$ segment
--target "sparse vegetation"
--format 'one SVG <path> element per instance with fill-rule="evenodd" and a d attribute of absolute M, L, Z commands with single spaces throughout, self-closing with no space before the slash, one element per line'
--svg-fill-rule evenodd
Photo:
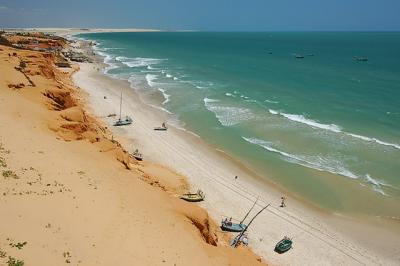
<path fill-rule="evenodd" d="M 22 243 L 18 242 L 17 244 L 12 243 L 8 244 L 12 247 L 15 247 L 19 249 L 21 249 L 28 243 L 26 241 Z"/>
<path fill-rule="evenodd" d="M 24 264 L 24 262 L 20 260 L 18 260 L 14 258 L 9 256 L 9 260 L 7 261 L 7 265 L 10 266 L 23 266 Z"/>
<path fill-rule="evenodd" d="M 4 178 L 7 178 L 11 177 L 15 179 L 19 179 L 18 175 L 12 171 L 10 170 L 6 170 L 2 172 L 2 174 Z"/>
<path fill-rule="evenodd" d="M 4 251 L 0 250 L 0 258 L 5 258 L 7 253 Z"/>
<path fill-rule="evenodd" d="M 7 163 L 6 163 L 4 158 L 0 157 L 0 167 L 7 167 Z"/>

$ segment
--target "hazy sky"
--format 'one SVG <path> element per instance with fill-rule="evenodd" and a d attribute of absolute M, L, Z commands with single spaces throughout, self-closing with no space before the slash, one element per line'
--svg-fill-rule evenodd
<path fill-rule="evenodd" d="M 0 0 L 0 27 L 92 27 L 121 28 L 134 27 L 176 30 L 183 29 L 206 30 L 255 30 L 259 31 L 266 30 L 394 30 L 400 30 L 400 0 L 256 0 L 150 0 L 144 1 L 132 0 L 8 0 Z"/>

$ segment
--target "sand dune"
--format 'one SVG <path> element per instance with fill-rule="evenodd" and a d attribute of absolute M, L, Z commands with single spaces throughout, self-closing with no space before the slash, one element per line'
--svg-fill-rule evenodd
<path fill-rule="evenodd" d="M 217 226 L 205 210 L 198 206 L 178 199 L 175 195 L 186 190 L 188 185 L 184 177 L 162 166 L 152 163 L 140 163 L 133 159 L 123 147 L 113 139 L 112 134 L 105 126 L 86 111 L 84 96 L 71 82 L 70 76 L 77 68 L 70 71 L 54 67 L 52 56 L 37 52 L 16 50 L 0 45 L 0 169 L 2 181 L 0 187 L 0 265 L 4 264 L 11 258 L 24 261 L 26 265 L 61 265 L 65 264 L 82 265 L 260 265 L 260 258 L 245 248 L 233 249 L 227 246 L 228 239 L 217 230 Z M 27 65 L 18 70 L 21 61 Z"/>

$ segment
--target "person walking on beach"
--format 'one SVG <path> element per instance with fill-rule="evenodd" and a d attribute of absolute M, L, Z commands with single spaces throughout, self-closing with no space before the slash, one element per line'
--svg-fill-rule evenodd
<path fill-rule="evenodd" d="M 235 180 L 237 180 L 238 176 L 235 176 Z"/>
<path fill-rule="evenodd" d="M 280 207 L 283 207 L 281 208 L 286 207 L 285 201 L 286 199 L 283 195 L 281 198 L 281 203 Z"/>

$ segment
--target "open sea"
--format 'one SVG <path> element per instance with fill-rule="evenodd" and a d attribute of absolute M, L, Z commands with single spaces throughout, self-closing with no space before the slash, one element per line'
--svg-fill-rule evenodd
<path fill-rule="evenodd" d="M 335 212 L 400 219 L 400 91 L 400 32 L 309 32 L 253 32 L 249 33 L 231 32 L 140 32 L 134 33 L 104 33 L 82 34 L 77 37 L 98 42 L 95 49 L 108 66 L 105 70 L 106 74 L 129 81 L 145 102 L 171 114 L 169 123 L 193 132 L 219 149 L 223 150 L 252 170 L 312 204 Z M 368 58 L 368 61 L 360 61 L 355 58 Z"/>

